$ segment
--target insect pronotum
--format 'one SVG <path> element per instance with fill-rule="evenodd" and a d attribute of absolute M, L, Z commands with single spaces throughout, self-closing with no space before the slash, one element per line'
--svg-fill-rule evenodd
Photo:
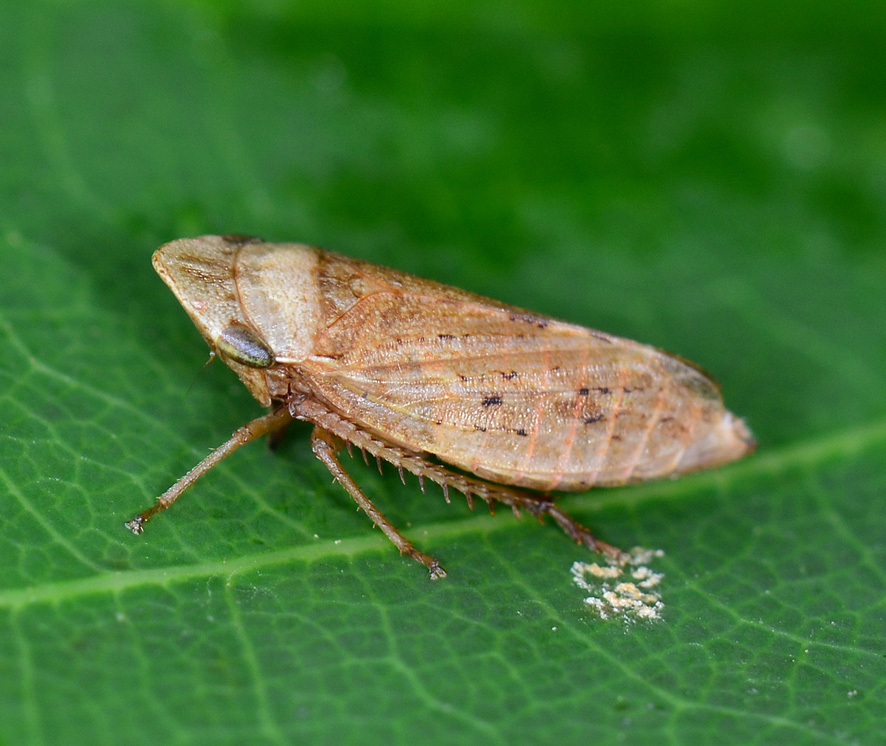
<path fill-rule="evenodd" d="M 621 551 L 600 541 L 555 505 L 549 491 L 577 491 L 673 476 L 730 462 L 752 451 L 755 442 L 743 421 L 724 409 L 717 383 L 695 365 L 656 348 L 519 309 L 455 288 L 301 244 L 278 244 L 241 236 L 206 236 L 174 241 L 157 250 L 152 262 L 209 344 L 269 412 L 238 429 L 231 438 L 166 491 L 153 506 L 125 524 L 138 535 L 151 517 L 169 507 L 193 482 L 242 445 L 300 419 L 313 423 L 312 450 L 337 480 L 401 552 L 426 565 L 433 580 L 446 575 L 438 560 L 418 550 L 388 521 L 345 471 L 336 454 L 342 446 L 352 447 L 406 471 L 441 485 L 448 502 L 450 488 L 491 503 L 500 502 L 539 517 L 550 516 L 572 539 L 616 559 Z"/>

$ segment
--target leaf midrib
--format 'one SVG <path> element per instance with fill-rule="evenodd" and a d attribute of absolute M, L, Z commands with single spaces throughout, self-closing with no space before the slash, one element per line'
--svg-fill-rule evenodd
<path fill-rule="evenodd" d="M 315 561 L 332 557 L 349 557 L 385 546 L 385 538 L 368 532 L 365 536 L 316 543 L 267 552 L 246 554 L 204 563 L 191 563 L 151 569 L 110 572 L 78 579 L 0 591 L 0 609 L 20 610 L 34 605 L 105 593 L 116 593 L 147 585 L 167 586 L 172 583 L 209 576 L 226 576 L 230 579 L 239 574 L 275 565 Z M 825 462 L 839 456 L 850 456 L 883 446 L 886 441 L 886 418 L 761 455 L 730 468 L 729 482 L 744 481 L 754 476 L 788 468 Z M 608 504 L 629 502 L 635 504 L 651 499 L 657 499 L 677 490 L 686 493 L 686 479 L 678 482 L 658 482 L 618 491 L 610 496 L 595 491 L 593 499 L 584 496 L 563 499 L 567 505 L 581 502 L 582 508 L 598 510 Z M 424 541 L 433 538 L 443 540 L 476 532 L 489 533 L 513 524 L 490 515 L 474 514 L 464 519 L 415 527 L 407 534 L 420 535 Z M 697 489 L 705 489 L 713 479 L 724 479 L 722 473 L 707 472 L 691 479 Z"/>

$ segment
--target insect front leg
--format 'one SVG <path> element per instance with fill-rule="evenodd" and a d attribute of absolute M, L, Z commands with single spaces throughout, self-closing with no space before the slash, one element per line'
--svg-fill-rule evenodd
<path fill-rule="evenodd" d="M 230 439 L 216 449 L 202 461 L 194 467 L 158 498 L 155 504 L 126 523 L 125 526 L 137 535 L 142 533 L 144 524 L 155 515 L 170 507 L 175 500 L 200 477 L 237 449 L 266 434 L 272 434 L 286 426 L 293 419 L 285 405 L 246 424 L 233 433 Z"/>
<path fill-rule="evenodd" d="M 341 464 L 336 455 L 336 449 L 331 442 L 336 438 L 328 431 L 318 426 L 313 431 L 311 441 L 313 453 L 329 470 L 336 481 L 344 487 L 358 505 L 370 518 L 373 522 L 397 547 L 401 553 L 406 553 L 413 559 L 425 565 L 428 569 L 432 580 L 440 579 L 447 575 L 436 559 L 417 550 L 388 520 L 377 508 L 353 480 Z"/>

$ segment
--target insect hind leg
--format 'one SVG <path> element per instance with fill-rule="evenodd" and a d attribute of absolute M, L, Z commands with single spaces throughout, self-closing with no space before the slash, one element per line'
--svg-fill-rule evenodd
<path fill-rule="evenodd" d="M 616 547 L 597 539 L 588 528 L 579 523 L 548 499 L 538 499 L 533 506 L 528 505 L 524 506 L 527 511 L 535 515 L 541 519 L 543 515 L 548 514 L 567 535 L 575 541 L 586 546 L 593 551 L 604 555 L 620 563 L 626 562 L 631 556 Z"/>
<path fill-rule="evenodd" d="M 441 485 L 448 502 L 448 492 L 450 488 L 463 493 L 471 506 L 473 496 L 484 500 L 491 508 L 496 501 L 509 506 L 519 518 L 521 509 L 541 519 L 548 514 L 568 536 L 577 542 L 616 561 L 623 561 L 627 555 L 618 548 L 596 539 L 591 531 L 573 519 L 547 496 L 485 481 L 453 471 L 442 465 L 430 461 L 421 454 L 409 451 L 379 438 L 333 412 L 315 400 L 305 399 L 290 409 L 294 417 L 311 420 L 320 430 L 327 431 L 346 443 L 351 444 L 375 457 L 379 461 L 384 460 L 396 466 L 402 474 L 404 470 L 416 475 L 422 484 L 425 478 Z M 361 498 L 386 522 L 384 518 L 353 482 L 335 458 L 335 470 L 323 455 L 318 454 L 336 478 L 400 549 L 426 564 L 425 560 L 414 556 L 406 546 L 417 552 L 389 523 L 390 530 L 400 539 L 394 539 L 363 505 Z M 348 487 L 339 475 L 339 471 L 352 486 Z M 327 443 L 330 455 L 334 452 Z"/>
<path fill-rule="evenodd" d="M 341 464 L 336 455 L 336 448 L 332 445 L 333 435 L 319 426 L 314 429 L 311 440 L 313 453 L 329 470 L 335 479 L 351 496 L 357 504 L 402 553 L 406 553 L 413 559 L 425 565 L 428 569 L 432 580 L 440 579 L 446 576 L 446 572 L 436 559 L 416 549 L 390 522 L 365 494 L 353 480 Z"/>

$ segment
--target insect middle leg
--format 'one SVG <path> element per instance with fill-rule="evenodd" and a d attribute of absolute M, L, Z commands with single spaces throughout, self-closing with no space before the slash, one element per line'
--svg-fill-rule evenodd
<path fill-rule="evenodd" d="M 401 553 L 406 553 L 413 559 L 425 565 L 428 569 L 432 580 L 440 579 L 446 576 L 446 572 L 436 559 L 418 550 L 398 531 L 365 494 L 353 480 L 338 460 L 333 442 L 335 436 L 318 426 L 313 431 L 311 441 L 313 453 L 327 467 L 334 477 L 351 496 L 358 505 L 370 518 L 373 522 L 397 547 Z"/>

